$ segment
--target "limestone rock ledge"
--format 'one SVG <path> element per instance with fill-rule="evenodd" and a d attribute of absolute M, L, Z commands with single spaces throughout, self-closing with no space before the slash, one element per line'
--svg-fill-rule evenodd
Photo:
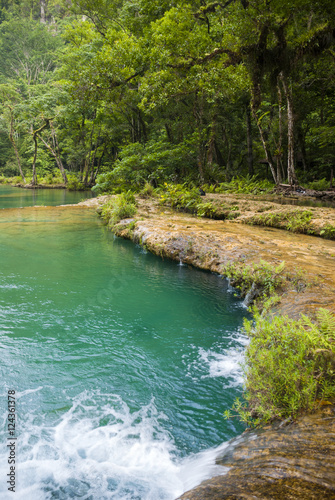
<path fill-rule="evenodd" d="M 217 458 L 217 463 L 231 468 L 225 475 L 217 476 L 203 482 L 197 487 L 183 494 L 178 500 L 239 500 L 243 499 L 264 500 L 330 500 L 335 499 L 335 409 L 332 405 L 317 414 L 301 417 L 295 422 L 278 423 L 255 432 L 247 432 L 237 439 L 233 440 L 222 456 Z"/>
<path fill-rule="evenodd" d="M 302 269 L 315 284 L 303 291 L 291 290 L 281 297 L 278 312 L 296 319 L 302 313 L 311 315 L 320 307 L 325 307 L 335 312 L 335 243 L 306 235 L 297 235 L 274 229 L 246 226 L 226 221 L 200 220 L 194 217 L 155 207 L 142 203 L 135 219 L 122 221 L 113 228 L 114 234 L 145 246 L 152 253 L 203 269 L 222 274 L 227 263 L 243 262 L 247 264 L 264 260 L 276 266 L 284 260 L 287 270 Z M 205 481 L 181 496 L 179 500 L 327 500 L 335 500 L 335 407 L 326 404 L 318 414 L 303 416 L 292 422 L 277 423 L 254 432 L 248 432 L 232 441 L 223 456 L 217 458 L 217 463 L 229 468 L 228 472 Z"/>
<path fill-rule="evenodd" d="M 249 226 L 227 221 L 206 220 L 175 212 L 150 207 L 146 210 L 142 204 L 136 219 L 120 221 L 112 230 L 116 235 L 131 240 L 144 246 L 151 252 L 163 258 L 168 258 L 206 270 L 224 275 L 224 266 L 230 263 L 241 263 L 250 264 L 264 260 L 276 266 L 284 260 L 286 270 L 295 272 L 299 269 L 306 273 L 306 279 L 311 281 L 314 285 L 302 291 L 290 290 L 283 295 L 277 308 L 279 314 L 286 314 L 295 319 L 302 313 L 312 316 L 315 310 L 323 306 L 335 312 L 335 243 L 312 236 L 292 234 L 282 230 Z"/>

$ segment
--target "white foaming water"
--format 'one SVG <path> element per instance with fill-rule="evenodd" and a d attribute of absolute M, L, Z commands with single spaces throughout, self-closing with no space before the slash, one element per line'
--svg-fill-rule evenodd
<path fill-rule="evenodd" d="M 235 348 L 227 349 L 225 353 L 220 353 L 210 350 L 205 350 L 199 347 L 199 354 L 200 358 L 207 367 L 209 372 L 207 376 L 212 377 L 224 377 L 230 380 L 228 386 L 232 387 L 244 384 L 243 383 L 243 376 L 241 368 L 241 364 L 243 363 L 244 356 L 243 351 Z M 206 375 L 201 376 L 206 378 Z"/>
<path fill-rule="evenodd" d="M 178 458 L 178 452 L 172 438 L 162 425 L 166 417 L 157 411 L 154 402 L 132 413 L 126 403 L 117 395 L 84 392 L 74 400 L 71 407 L 56 421 L 47 423 L 46 416 L 32 415 L 25 416 L 25 422 L 19 422 L 22 431 L 18 438 L 17 456 L 18 460 L 15 500 L 39 500 L 81 498 L 88 500 L 116 499 L 121 500 L 172 500 L 204 479 L 226 471 L 223 467 L 215 466 L 215 457 L 219 448 L 207 450 L 183 459 Z M 9 471 L 7 461 L 8 452 L 4 444 L 1 450 L 0 463 L 0 475 L 3 479 Z M 7 485 L 1 480 L 0 485 L 0 498 L 4 500 L 13 498 L 13 493 L 7 491 Z"/>
<path fill-rule="evenodd" d="M 209 378 L 223 377 L 226 381 L 223 386 L 223 388 L 243 386 L 243 375 L 242 366 L 244 359 L 245 346 L 249 343 L 249 339 L 244 335 L 237 331 L 237 338 L 234 338 L 234 347 L 221 348 L 221 345 L 216 345 L 211 349 L 205 349 L 201 347 L 190 346 L 197 350 L 197 354 L 196 358 L 189 362 L 187 356 L 184 356 L 184 360 L 188 363 L 188 375 L 195 379 L 200 375 L 203 378 L 211 377 Z"/>

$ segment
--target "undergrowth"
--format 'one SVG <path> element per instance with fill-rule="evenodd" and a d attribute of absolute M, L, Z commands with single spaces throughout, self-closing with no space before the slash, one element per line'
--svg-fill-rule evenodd
<path fill-rule="evenodd" d="M 236 211 L 239 208 L 236 206 L 216 205 L 211 202 L 205 202 L 203 197 L 201 196 L 198 188 L 189 189 L 185 184 L 169 184 L 165 183 L 163 192 L 161 192 L 160 203 L 168 205 L 177 210 L 185 211 L 196 215 L 199 217 L 211 218 L 224 220 L 225 219 L 233 219 L 238 217 L 240 213 Z"/>
<path fill-rule="evenodd" d="M 324 404 L 331 403 L 335 401 L 335 316 L 329 311 L 325 309 L 319 309 L 315 324 L 306 315 L 297 320 L 293 320 L 285 316 L 277 316 L 270 319 L 256 310 L 253 321 L 245 320 L 244 325 L 245 331 L 251 340 L 246 352 L 245 362 L 243 367 L 245 379 L 244 403 L 237 399 L 234 404 L 232 410 L 225 411 L 225 417 L 230 418 L 235 415 L 248 425 L 255 426 L 277 419 L 294 418 L 300 414 L 313 411 Z"/>
<path fill-rule="evenodd" d="M 312 181 L 304 185 L 306 188 L 316 190 L 325 191 L 329 189 L 330 187 L 330 182 L 326 178 L 322 178 L 324 179 L 316 180 Z"/>
<path fill-rule="evenodd" d="M 272 295 L 288 288 L 293 288 L 300 291 L 307 286 L 307 281 L 302 270 L 298 270 L 294 273 L 288 272 L 285 268 L 285 262 L 281 262 L 278 266 L 275 267 L 266 261 L 260 260 L 260 262 L 247 265 L 243 263 L 229 263 L 224 267 L 223 272 L 230 280 L 231 285 L 239 290 L 241 297 L 245 297 L 251 290 L 253 294 L 253 301 L 257 300 L 259 307 Z"/>
<path fill-rule="evenodd" d="M 279 228 L 285 229 L 292 232 L 299 233 L 305 233 L 310 234 L 314 231 L 311 226 L 311 221 L 313 216 L 313 212 L 309 210 L 289 210 L 287 211 L 269 213 L 257 214 L 245 220 L 244 222 L 251 225 L 258 225 Z"/>
<path fill-rule="evenodd" d="M 326 239 L 335 239 L 335 226 L 328 224 L 322 227 L 313 227 L 313 212 L 310 210 L 287 210 L 278 212 L 257 214 L 243 220 L 244 223 L 251 225 L 258 225 L 268 227 L 273 227 L 286 230 L 295 233 L 310 234 L 308 235 L 320 236 Z"/>
<path fill-rule="evenodd" d="M 275 187 L 273 183 L 267 180 L 261 180 L 256 176 L 248 176 L 243 178 L 239 177 L 235 177 L 229 182 L 223 182 L 215 186 L 211 185 L 205 185 L 204 190 L 209 193 L 220 193 L 261 194 L 268 193 L 272 192 Z"/>
<path fill-rule="evenodd" d="M 101 215 L 102 219 L 112 228 L 117 223 L 124 219 L 133 217 L 135 214 L 137 209 L 134 195 L 129 190 L 128 193 L 123 193 L 111 198 L 102 206 Z"/>

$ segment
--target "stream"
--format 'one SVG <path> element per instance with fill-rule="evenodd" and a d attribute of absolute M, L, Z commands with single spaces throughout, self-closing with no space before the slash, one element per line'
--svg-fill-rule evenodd
<path fill-rule="evenodd" d="M 227 282 L 219 276 L 155 257 L 140 247 L 115 237 L 102 225 L 93 209 L 55 205 L 76 203 L 85 196 L 81 193 L 69 193 L 62 190 L 42 190 L 38 192 L 1 186 L 0 193 L 0 323 L 1 375 L 0 499 L 14 498 L 5 479 L 9 472 L 8 391 L 15 391 L 15 500 L 39 500 L 81 498 L 85 500 L 172 500 L 205 479 L 225 471 L 222 466 L 215 465 L 215 457 L 231 438 L 241 434 L 243 426 L 235 420 L 226 421 L 222 414 L 242 392 L 242 375 L 240 365 L 247 340 L 241 332 L 243 319 L 248 313 Z"/>

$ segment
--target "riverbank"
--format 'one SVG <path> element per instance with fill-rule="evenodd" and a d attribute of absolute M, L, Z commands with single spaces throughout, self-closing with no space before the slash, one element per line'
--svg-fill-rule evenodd
<path fill-rule="evenodd" d="M 272 266 L 277 266 L 284 262 L 287 272 L 301 277 L 281 293 L 279 301 L 272 310 L 275 314 L 288 316 L 296 319 L 303 313 L 313 318 L 320 306 L 335 313 L 335 242 L 309 235 L 297 234 L 273 228 L 244 225 L 242 221 L 202 219 L 160 206 L 157 201 L 139 199 L 136 217 L 121 221 L 112 228 L 115 234 L 140 244 L 154 254 L 223 275 L 228 266 L 252 266 L 263 261 Z M 335 499 L 335 469 L 332 458 L 335 450 L 335 408 L 326 401 L 317 414 L 298 417 L 295 421 L 273 424 L 254 433 L 242 435 L 226 452 L 223 457 L 217 459 L 217 463 L 229 468 L 228 473 L 208 480 L 179 498 L 183 500 L 237 498 L 282 499 Z M 317 209 L 318 220 L 322 224 L 334 218 L 334 209 Z M 106 201 L 106 196 L 81 203 L 87 206 L 97 206 Z M 256 201 L 255 208 L 263 203 Z"/>
<path fill-rule="evenodd" d="M 217 220 L 200 218 L 173 210 L 161 205 L 155 200 L 138 199 L 138 210 L 134 218 L 120 222 L 113 227 L 114 234 L 141 244 L 154 254 L 223 275 L 227 265 L 236 264 L 246 266 L 265 261 L 275 267 L 284 261 L 287 272 L 300 274 L 309 286 L 292 288 L 283 292 L 275 309 L 279 314 L 286 314 L 292 318 L 297 318 L 302 313 L 313 316 L 315 310 L 321 307 L 327 308 L 335 313 L 335 242 L 303 234 L 295 234 L 274 228 L 244 225 L 238 220 Z M 321 225 L 334 218 L 334 209 L 326 208 L 316 208 L 315 212 Z M 103 196 L 82 202 L 82 206 L 100 207 L 108 197 Z M 253 201 L 253 209 L 267 203 L 260 201 Z M 277 209 L 282 210 L 280 205 Z"/>

